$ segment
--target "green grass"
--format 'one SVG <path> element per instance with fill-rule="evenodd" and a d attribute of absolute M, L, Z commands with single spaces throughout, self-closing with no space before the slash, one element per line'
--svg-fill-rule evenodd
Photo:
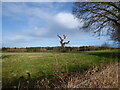
<path fill-rule="evenodd" d="M 100 65 L 105 65 L 105 64 L 118 61 L 120 58 L 118 55 L 119 55 L 119 51 L 117 50 L 103 50 L 99 51 L 89 51 L 85 52 L 69 53 L 3 53 L 2 56 L 2 72 L 3 86 L 7 86 L 15 83 L 18 82 L 19 78 L 22 76 L 27 77 L 27 74 L 25 73 L 29 72 L 30 73 L 32 78 L 35 79 L 40 77 L 41 76 L 47 75 L 51 75 L 56 72 L 59 73 L 63 73 L 78 72 L 82 72 L 88 69 L 93 66 Z"/>

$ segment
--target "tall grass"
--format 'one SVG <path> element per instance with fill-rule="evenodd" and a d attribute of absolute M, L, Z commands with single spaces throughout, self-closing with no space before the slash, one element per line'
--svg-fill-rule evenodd
<path fill-rule="evenodd" d="M 86 52 L 68 53 L 3 53 L 2 58 L 3 68 L 2 66 L 3 74 L 3 78 L 2 76 L 3 82 L 3 87 L 19 86 L 19 82 L 22 76 L 23 77 L 24 77 L 27 82 L 28 76 L 27 72 L 28 73 L 31 75 L 31 79 L 32 83 L 37 82 L 37 79 L 39 83 L 38 86 L 40 85 L 43 86 L 42 84 L 48 84 L 49 87 L 50 85 L 53 87 L 56 85 L 51 85 L 51 82 L 54 82 L 61 81 L 61 83 L 65 83 L 66 82 L 64 78 L 68 77 L 69 74 L 72 73 L 79 72 L 81 73 L 85 71 L 94 66 L 104 65 L 113 62 L 117 62 L 119 59 L 120 58 L 118 53 L 120 52 L 117 50 L 111 50 L 106 51 L 92 51 Z M 65 76 L 66 74 L 66 77 Z"/>

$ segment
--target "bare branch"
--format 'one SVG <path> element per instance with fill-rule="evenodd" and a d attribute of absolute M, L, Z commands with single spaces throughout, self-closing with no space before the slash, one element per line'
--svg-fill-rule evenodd
<path fill-rule="evenodd" d="M 67 36 L 65 35 L 63 35 L 63 36 L 65 40 Z"/>
<path fill-rule="evenodd" d="M 120 8 L 118 6 L 111 2 L 107 3 L 107 4 L 112 6 L 120 11 Z"/>
<path fill-rule="evenodd" d="M 93 13 L 97 14 L 102 17 L 104 17 L 113 22 L 116 24 L 120 25 L 120 23 L 119 23 L 114 19 L 107 16 L 103 14 L 95 12 L 96 11 L 90 11 Z"/>
<path fill-rule="evenodd" d="M 61 39 L 59 40 L 64 40 L 60 37 L 62 36 L 56 35 Z"/>
<path fill-rule="evenodd" d="M 119 17 L 114 13 L 106 9 L 102 8 L 97 8 L 97 9 L 105 11 L 109 14 L 113 15 L 114 16 L 119 19 L 120 19 L 120 17 Z"/>
<path fill-rule="evenodd" d="M 84 2 L 77 2 L 73 8 L 73 14 L 74 14 L 76 18 L 81 19 L 83 19 L 85 22 L 82 28 L 89 28 L 87 27 L 91 28 L 88 26 L 91 26 L 96 29 L 88 29 L 89 30 L 93 30 L 94 33 L 101 34 L 99 33 L 103 32 L 103 28 L 107 26 L 106 30 L 109 34 L 110 36 L 114 34 L 116 37 L 120 37 L 120 34 L 116 34 L 119 33 L 120 33 L 119 30 L 120 32 L 120 9 L 119 5 L 120 7 L 120 2 L 86 2 L 88 3 Z M 95 26 L 92 25 L 97 25 Z M 85 30 L 87 29 L 85 29 L 83 29 Z M 116 28 L 117 27 L 119 28 Z M 120 43 L 120 40 L 119 41 Z"/>
<path fill-rule="evenodd" d="M 63 43 L 65 44 L 69 44 L 70 41 L 66 42 Z"/>

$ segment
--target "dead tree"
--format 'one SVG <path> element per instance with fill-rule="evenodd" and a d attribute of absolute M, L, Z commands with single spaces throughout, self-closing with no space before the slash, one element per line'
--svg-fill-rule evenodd
<path fill-rule="evenodd" d="M 60 35 L 56 35 L 59 37 L 61 46 L 63 48 L 64 48 L 66 43 L 67 44 L 71 41 L 64 42 L 64 40 L 68 37 L 65 35 L 63 35 L 63 39 Z"/>

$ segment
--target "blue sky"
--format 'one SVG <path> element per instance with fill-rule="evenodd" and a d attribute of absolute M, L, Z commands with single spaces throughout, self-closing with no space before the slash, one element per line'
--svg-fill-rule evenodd
<path fill-rule="evenodd" d="M 80 30 L 79 27 L 83 27 L 82 26 L 84 22 L 82 19 L 80 20 L 75 19 L 73 15 L 72 14 L 72 9 L 73 3 L 71 2 L 35 2 L 37 3 L 33 2 L 15 2 L 3 2 L 2 5 L 2 36 L 3 38 L 2 39 L 3 47 L 31 47 L 50 46 L 59 46 L 59 38 L 56 36 L 57 34 L 62 35 L 64 34 L 67 35 L 67 39 L 65 40 L 70 40 L 70 44 L 66 45 L 69 46 L 90 46 L 94 45 L 94 46 L 103 44 L 104 42 L 108 42 L 108 38 L 107 36 L 103 36 L 99 39 L 91 33 L 87 32 L 83 32 L 83 30 Z"/>

